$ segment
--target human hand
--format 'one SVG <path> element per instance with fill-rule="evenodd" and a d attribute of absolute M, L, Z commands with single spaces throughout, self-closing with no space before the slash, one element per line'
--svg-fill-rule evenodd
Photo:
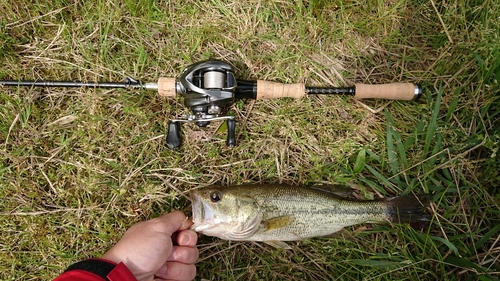
<path fill-rule="evenodd" d="M 197 241 L 197 234 L 193 231 L 188 229 L 192 222 L 187 220 L 185 216 L 182 212 L 176 211 L 151 220 L 140 222 L 132 226 L 124 235 L 117 244 L 104 254 L 102 258 L 118 263 L 123 262 L 139 281 L 162 280 L 193 280 L 196 274 L 196 269 L 194 264 L 198 259 L 198 250 L 195 246 Z M 172 234 L 177 234 L 175 243 L 172 238 Z"/>

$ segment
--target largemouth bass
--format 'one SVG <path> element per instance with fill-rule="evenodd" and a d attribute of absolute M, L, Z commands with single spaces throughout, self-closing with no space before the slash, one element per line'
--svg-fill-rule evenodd
<path fill-rule="evenodd" d="M 209 236 L 215 236 L 225 240 L 246 241 L 262 241 L 277 247 L 288 248 L 284 241 L 291 241 L 320 236 L 329 236 L 345 227 L 367 222 L 377 222 L 386 221 L 400 223 L 424 223 L 429 221 L 430 217 L 425 211 L 424 197 L 417 197 L 410 195 L 388 198 L 383 200 L 365 201 L 358 201 L 344 198 L 326 190 L 317 188 L 280 185 L 240 185 L 242 186 L 210 187 L 191 191 L 193 230 Z"/>

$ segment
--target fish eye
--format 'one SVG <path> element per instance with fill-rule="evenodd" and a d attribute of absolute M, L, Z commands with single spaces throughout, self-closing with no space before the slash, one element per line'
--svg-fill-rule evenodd
<path fill-rule="evenodd" d="M 222 198 L 222 193 L 218 191 L 215 191 L 210 194 L 210 200 L 215 203 L 219 202 Z"/>

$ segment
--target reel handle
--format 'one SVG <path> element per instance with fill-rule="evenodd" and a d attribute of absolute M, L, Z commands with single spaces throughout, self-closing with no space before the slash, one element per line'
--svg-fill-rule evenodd
<path fill-rule="evenodd" d="M 182 141 L 180 135 L 180 122 L 187 122 L 185 121 L 174 120 L 169 122 L 169 127 L 166 139 L 166 143 L 168 148 L 172 149 L 176 149 L 182 145 Z M 232 117 L 223 117 L 226 121 L 228 131 L 227 134 L 226 144 L 228 147 L 232 147 L 236 146 L 236 133 L 235 135 L 236 120 Z"/>
<path fill-rule="evenodd" d="M 182 143 L 180 135 L 180 126 L 178 122 L 169 121 L 169 127 L 166 141 L 168 148 L 174 149 L 179 147 L 183 144 Z"/>
<path fill-rule="evenodd" d="M 228 147 L 232 147 L 236 146 L 235 128 L 236 124 L 236 120 L 234 119 L 227 119 L 226 122 L 228 131 L 227 133 L 227 137 L 226 144 Z"/>

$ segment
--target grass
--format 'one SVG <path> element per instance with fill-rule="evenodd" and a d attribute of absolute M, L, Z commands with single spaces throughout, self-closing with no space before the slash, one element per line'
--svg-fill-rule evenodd
<path fill-rule="evenodd" d="M 500 136 L 499 84 L 500 78 L 499 9 L 495 1 L 454 1 L 450 3 L 434 1 L 196 1 L 160 2 L 128 1 L 32 1 L 0 1 L 0 79 L 36 79 L 121 81 L 126 75 L 150 82 L 161 76 L 176 77 L 186 65 L 205 59 L 220 59 L 233 63 L 238 77 L 325 86 L 363 83 L 415 82 L 424 86 L 424 96 L 418 102 L 355 101 L 349 97 L 315 96 L 299 99 L 236 102 L 231 111 L 237 118 L 238 147 L 226 149 L 224 132 L 211 136 L 218 124 L 210 127 L 211 142 L 189 139 L 198 129 L 192 126 L 184 126 L 185 146 L 175 151 L 166 149 L 164 140 L 168 119 L 185 112 L 181 99 L 165 100 L 151 92 L 117 90 L 0 88 L 0 280 L 51 280 L 72 262 L 104 253 L 132 224 L 178 208 L 189 214 L 190 206 L 183 193 L 193 188 L 215 184 L 230 185 L 246 183 L 282 182 L 291 184 L 344 183 L 356 188 L 355 197 L 369 199 L 413 192 L 432 194 L 433 227 L 422 233 L 406 226 L 366 225 L 349 228 L 356 240 L 318 238 L 293 243 L 290 251 L 277 250 L 261 243 L 231 242 L 201 236 L 197 279 L 220 280 L 499 280 L 500 270 L 499 150 Z"/>

